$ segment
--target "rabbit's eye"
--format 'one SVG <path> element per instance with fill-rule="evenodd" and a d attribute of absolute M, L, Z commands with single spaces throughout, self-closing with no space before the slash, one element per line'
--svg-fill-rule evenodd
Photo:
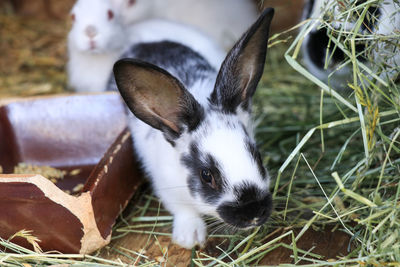
<path fill-rule="evenodd" d="M 109 20 L 113 19 L 114 15 L 113 11 L 112 10 L 108 10 L 107 12 L 108 20 Z"/>
<path fill-rule="evenodd" d="M 136 0 L 129 0 L 128 2 L 128 6 L 133 6 L 136 2 Z"/>
<path fill-rule="evenodd" d="M 206 183 L 214 189 L 217 189 L 217 186 L 214 178 L 211 172 L 207 169 L 202 169 L 200 172 L 200 174 L 202 181 Z"/>

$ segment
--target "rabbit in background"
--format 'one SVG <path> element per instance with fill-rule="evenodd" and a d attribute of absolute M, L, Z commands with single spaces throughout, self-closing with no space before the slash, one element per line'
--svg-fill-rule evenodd
<path fill-rule="evenodd" d="M 341 89 L 347 87 L 347 83 L 352 81 L 352 67 L 348 65 L 342 66 L 347 57 L 342 50 L 333 43 L 329 38 L 327 34 L 329 28 L 334 31 L 341 29 L 348 33 L 352 32 L 360 15 L 356 15 L 350 16 L 350 12 L 345 12 L 346 8 L 339 1 L 331 0 L 309 0 L 304 8 L 303 19 L 318 19 L 324 16 L 330 16 L 333 18 L 327 27 L 318 22 L 308 35 L 306 35 L 302 45 L 302 52 L 305 65 L 311 73 L 321 80 L 329 84 L 334 88 Z M 358 61 L 367 65 L 384 80 L 388 81 L 396 79 L 400 71 L 400 52 L 398 51 L 399 41 L 389 36 L 396 36 L 400 30 L 400 4 L 392 0 L 382 0 L 370 5 L 359 29 L 359 33 L 365 36 L 356 42 L 355 48 Z M 374 38 L 388 36 L 388 43 Z M 357 6 L 365 3 L 366 1 L 350 2 Z M 367 50 L 371 51 L 371 58 L 365 58 Z M 329 56 L 329 63 L 325 67 L 325 62 L 327 58 L 327 51 Z M 371 65 L 369 61 L 373 62 Z"/>
<path fill-rule="evenodd" d="M 125 25 L 131 25 L 140 21 L 151 18 L 161 18 L 193 26 L 209 35 L 221 45 L 225 50 L 229 50 L 242 34 L 258 17 L 258 11 L 254 1 L 250 0 L 155 0 L 111 0 L 116 8 L 120 10 L 122 19 Z"/>
<path fill-rule="evenodd" d="M 116 11 L 109 1 L 101 0 L 79 0 L 75 4 L 71 11 L 71 18 L 73 25 L 69 33 L 67 42 L 68 50 L 68 60 L 67 64 L 68 82 L 68 86 L 79 92 L 86 91 L 91 92 L 100 91 L 104 91 L 114 63 L 127 48 L 126 35 L 125 30 L 120 21 Z"/>
<path fill-rule="evenodd" d="M 270 24 L 274 13 L 274 9 L 266 9 L 255 23 L 246 31 L 229 52 L 218 71 L 201 55 L 192 49 L 194 43 L 187 45 L 177 42 L 166 41 L 140 42 L 130 48 L 114 66 L 113 70 L 117 87 L 130 111 L 129 125 L 136 153 L 151 181 L 155 192 L 161 200 L 165 208 L 174 215 L 172 237 L 173 241 L 185 248 L 191 248 L 197 244 L 202 245 L 206 242 L 207 231 L 203 216 L 212 216 L 235 228 L 247 229 L 259 226 L 265 223 L 272 211 L 272 198 L 269 189 L 270 178 L 262 163 L 261 156 L 255 143 L 251 118 L 251 103 L 258 83 L 263 73 L 266 56 Z"/>

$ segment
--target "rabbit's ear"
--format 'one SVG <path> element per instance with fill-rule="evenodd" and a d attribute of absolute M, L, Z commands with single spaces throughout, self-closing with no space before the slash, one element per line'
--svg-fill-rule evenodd
<path fill-rule="evenodd" d="M 201 121 L 204 115 L 203 109 L 200 105 L 178 80 L 166 71 L 154 65 L 134 59 L 123 59 L 116 62 L 113 69 L 117 85 L 122 97 L 129 108 L 135 116 L 151 126 L 165 133 L 170 142 L 179 137 L 185 127 L 190 131 L 195 129 Z"/>
<path fill-rule="evenodd" d="M 230 51 L 224 61 L 218 74 L 214 90 L 211 95 L 210 100 L 212 104 L 222 107 L 224 111 L 234 113 L 240 105 L 244 110 L 249 110 L 251 98 L 254 94 L 258 83 L 262 75 L 264 67 L 267 50 L 270 24 L 274 13 L 274 9 L 269 8 L 263 11 L 259 18 L 239 40 Z"/>

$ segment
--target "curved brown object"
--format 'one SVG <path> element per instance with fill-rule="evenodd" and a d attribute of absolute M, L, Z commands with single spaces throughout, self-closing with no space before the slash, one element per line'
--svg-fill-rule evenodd
<path fill-rule="evenodd" d="M 26 229 L 29 223 L 30 229 L 35 229 L 33 235 L 40 235 L 42 250 L 68 250 L 78 253 L 80 245 L 80 240 L 83 236 L 83 226 L 77 217 L 69 210 L 48 197 L 45 194 L 38 186 L 42 184 L 41 180 L 46 178 L 33 176 L 24 178 L 18 177 L 5 179 L 4 176 L 0 181 L 0 209 L 2 212 L 0 223 L 0 227 L 3 236 L 11 236 L 15 233 L 15 229 Z M 27 242 L 21 238 L 16 243 L 26 246 Z M 38 185 L 30 181 L 35 180 Z M 18 182 L 18 180 L 23 180 L 23 182 Z"/>
<path fill-rule="evenodd" d="M 102 238 L 97 228 L 91 203 L 91 197 L 89 192 L 84 192 L 78 198 L 65 193 L 47 179 L 40 175 L 3 175 L 0 178 L 0 198 L 2 202 L 0 206 L 5 213 L 0 214 L 0 221 L 9 223 L 3 224 L 1 228 L 1 236 L 8 237 L 21 230 L 27 230 L 32 231 L 32 234 L 40 240 L 39 246 L 45 251 L 55 250 L 66 253 L 79 253 L 84 254 L 89 253 L 107 244 L 110 240 L 110 235 L 105 239 Z M 3 205 L 3 202 L 9 205 Z M 10 198 L 9 194 L 13 194 Z"/>
<path fill-rule="evenodd" d="M 23 162 L 38 165 L 48 165 L 69 171 L 69 175 L 55 184 L 38 174 L 18 175 L 20 174 L 0 174 L 0 237 L 7 239 L 20 230 L 31 230 L 33 235 L 41 240 L 38 245 L 45 251 L 58 251 L 64 253 L 90 253 L 107 244 L 110 240 L 112 227 L 117 217 L 125 207 L 140 183 L 141 175 L 136 165 L 130 133 L 126 126 L 124 107 L 118 94 L 101 94 L 97 95 L 78 95 L 37 98 L 10 103 L 0 108 L 0 164 L 5 172 L 10 173 L 16 164 Z M 75 195 L 66 194 L 63 190 L 71 191 L 79 183 L 85 184 L 82 190 Z M 30 244 L 21 238 L 15 238 L 14 242 L 32 249 Z M 72 175 L 70 171 L 76 169 L 80 170 L 79 175 Z"/>
<path fill-rule="evenodd" d="M 121 211 L 125 208 L 133 194 L 139 186 L 137 177 L 141 177 L 141 174 L 133 157 L 134 154 L 132 141 L 130 132 L 126 129 L 121 134 L 107 152 L 105 156 L 96 166 L 85 185 L 83 191 L 90 191 L 92 197 L 92 201 L 96 222 L 103 238 L 105 238 L 111 234 L 111 228 Z"/>

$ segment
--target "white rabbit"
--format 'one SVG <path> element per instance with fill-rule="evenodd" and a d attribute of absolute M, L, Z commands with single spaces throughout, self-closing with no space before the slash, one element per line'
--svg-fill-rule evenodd
<path fill-rule="evenodd" d="M 392 37 L 398 35 L 400 28 L 400 4 L 392 0 L 385 0 L 372 2 L 358 32 L 366 36 L 363 38 L 359 37 L 355 47 L 357 54 L 361 54 L 357 59 L 365 64 L 364 50 L 373 48 L 372 53 L 374 64 L 367 64 L 373 71 L 378 73 L 380 77 L 386 80 L 392 79 L 396 77 L 400 71 L 400 52 L 394 53 L 398 49 L 399 41 L 397 36 L 397 41 Z M 339 89 L 346 87 L 348 82 L 352 82 L 352 70 L 350 65 L 337 69 L 348 58 L 338 46 L 336 48 L 326 69 L 324 68 L 327 50 L 329 49 L 329 57 L 332 53 L 335 45 L 332 41 L 328 49 L 329 38 L 327 35 L 327 27 L 322 27 L 321 23 L 317 23 L 310 33 L 306 35 L 302 45 L 302 53 L 305 64 L 311 73 L 321 80 Z M 332 0 L 309 0 L 305 7 L 303 14 L 303 19 L 311 18 L 317 19 L 328 16 L 334 18 L 329 25 L 334 29 L 342 29 L 351 33 L 356 25 L 359 15 L 350 16 L 346 9 L 338 1 Z M 373 36 L 388 36 L 388 40 L 392 39 L 391 44 L 377 40 L 373 40 Z M 364 4 L 366 1 L 360 1 L 354 4 Z M 380 69 L 380 65 L 385 65 L 386 68 Z"/>
<path fill-rule="evenodd" d="M 68 79 L 68 86 L 79 92 L 86 91 L 104 91 L 111 71 L 114 63 L 125 50 L 128 45 L 125 32 L 114 7 L 111 4 L 109 0 L 78 0 L 75 4 L 71 11 L 71 16 L 73 24 L 68 36 L 68 61 L 67 65 Z"/>
<path fill-rule="evenodd" d="M 111 0 L 121 12 L 123 20 L 126 25 L 150 18 L 161 18 L 175 21 L 194 26 L 213 37 L 223 47 L 228 51 L 242 34 L 258 16 L 257 8 L 253 0 L 248 0 L 156 0 Z"/>
<path fill-rule="evenodd" d="M 114 66 L 115 79 L 120 93 L 128 107 L 132 112 L 129 124 L 133 139 L 135 150 L 145 170 L 150 177 L 155 191 L 162 201 L 164 206 L 173 214 L 173 241 L 186 248 L 190 248 L 197 244 L 204 244 L 206 237 L 206 225 L 202 219 L 202 215 L 213 216 L 234 227 L 247 229 L 264 224 L 271 213 L 272 199 L 269 190 L 270 178 L 264 166 L 254 140 L 252 125 L 250 118 L 252 97 L 263 72 L 267 49 L 269 30 L 274 10 L 266 9 L 259 18 L 231 49 L 218 72 L 203 57 L 188 46 L 169 41 L 137 43 L 125 56 L 130 57 L 118 61 Z"/>
<path fill-rule="evenodd" d="M 111 4 L 109 0 L 78 0 L 71 11 L 71 15 L 74 22 L 68 37 L 68 53 L 69 57 L 67 66 L 68 76 L 68 85 L 76 91 L 81 92 L 87 91 L 91 92 L 98 91 L 105 91 L 113 65 L 123 52 L 127 50 L 132 44 L 145 41 L 153 41 L 168 40 L 175 41 L 192 46 L 195 51 L 206 57 L 215 69 L 219 68 L 226 53 L 218 44 L 206 35 L 192 27 L 169 21 L 158 19 L 147 20 L 128 27 L 122 25 L 120 21 L 120 15 Z"/>

